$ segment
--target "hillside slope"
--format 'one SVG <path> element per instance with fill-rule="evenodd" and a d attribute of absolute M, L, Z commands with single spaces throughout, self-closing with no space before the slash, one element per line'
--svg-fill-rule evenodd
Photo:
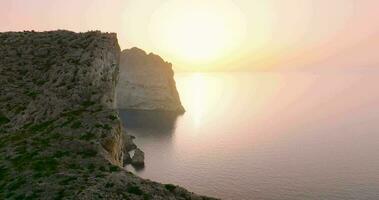
<path fill-rule="evenodd" d="M 14 32 L 0 33 L 0 175 L 0 199 L 209 199 L 194 194 L 176 186 L 165 185 L 142 179 L 123 169 L 123 156 L 134 147 L 130 136 L 124 133 L 117 112 L 113 109 L 115 103 L 114 94 L 118 76 L 120 51 L 115 34 L 95 32 L 77 33 L 66 31 L 52 31 L 50 32 Z"/>

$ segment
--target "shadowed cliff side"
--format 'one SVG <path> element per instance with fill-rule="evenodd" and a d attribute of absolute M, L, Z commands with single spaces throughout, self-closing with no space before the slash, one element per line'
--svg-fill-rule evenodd
<path fill-rule="evenodd" d="M 210 199 L 192 193 L 180 187 L 169 184 L 165 185 L 140 178 L 123 169 L 123 157 L 134 146 L 129 135 L 124 133 L 117 113 L 114 109 L 114 93 L 117 81 L 120 51 L 115 34 L 97 32 L 77 33 L 66 31 L 52 31 L 50 32 L 14 32 L 0 33 L 0 175 L 0 199 Z"/>
<path fill-rule="evenodd" d="M 181 104 L 175 81 L 171 63 L 166 62 L 159 56 L 151 53 L 147 54 L 143 50 L 136 48 L 130 48 L 132 49 L 122 50 L 120 57 L 120 80 L 117 89 L 117 108 L 122 109 L 151 110 L 172 111 L 181 113 L 185 111 Z"/>

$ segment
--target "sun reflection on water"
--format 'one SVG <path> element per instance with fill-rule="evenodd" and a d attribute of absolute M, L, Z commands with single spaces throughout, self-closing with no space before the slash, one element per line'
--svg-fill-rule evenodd
<path fill-rule="evenodd" d="M 193 126 L 196 129 L 200 128 L 204 123 L 209 123 L 207 116 L 216 114 L 221 111 L 215 108 L 221 108 L 223 107 L 218 105 L 228 100 L 228 99 L 225 95 L 224 90 L 226 89 L 225 82 L 222 78 L 213 76 L 209 74 L 205 73 L 192 73 L 182 77 L 182 84 L 178 85 L 180 91 L 193 91 L 191 92 L 186 92 L 181 94 L 181 98 L 182 102 L 188 111 L 185 115 L 190 115 Z"/>

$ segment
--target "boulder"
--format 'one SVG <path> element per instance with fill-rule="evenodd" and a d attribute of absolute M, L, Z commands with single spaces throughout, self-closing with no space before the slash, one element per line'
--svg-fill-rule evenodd
<path fill-rule="evenodd" d="M 143 166 L 144 164 L 144 152 L 138 148 L 137 148 L 134 153 L 133 157 L 132 158 L 132 165 L 135 166 Z"/>
<path fill-rule="evenodd" d="M 123 155 L 123 162 L 124 166 L 131 163 L 132 161 L 132 159 L 129 153 L 130 152 L 124 152 Z"/>

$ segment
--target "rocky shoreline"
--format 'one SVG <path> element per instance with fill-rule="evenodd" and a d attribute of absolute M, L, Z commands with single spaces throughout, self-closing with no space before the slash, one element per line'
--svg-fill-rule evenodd
<path fill-rule="evenodd" d="M 0 199 L 214 199 L 194 194 L 180 187 L 169 184 L 162 184 L 140 178 L 123 169 L 125 159 L 128 160 L 128 152 L 136 148 L 133 142 L 133 137 L 126 134 L 115 109 L 115 92 L 119 74 L 119 63 L 120 51 L 116 34 L 98 32 L 76 33 L 68 31 L 51 31 L 47 32 L 12 32 L 0 33 L 0 189 Z M 132 163 L 140 164 L 141 158 L 130 159 Z"/>

